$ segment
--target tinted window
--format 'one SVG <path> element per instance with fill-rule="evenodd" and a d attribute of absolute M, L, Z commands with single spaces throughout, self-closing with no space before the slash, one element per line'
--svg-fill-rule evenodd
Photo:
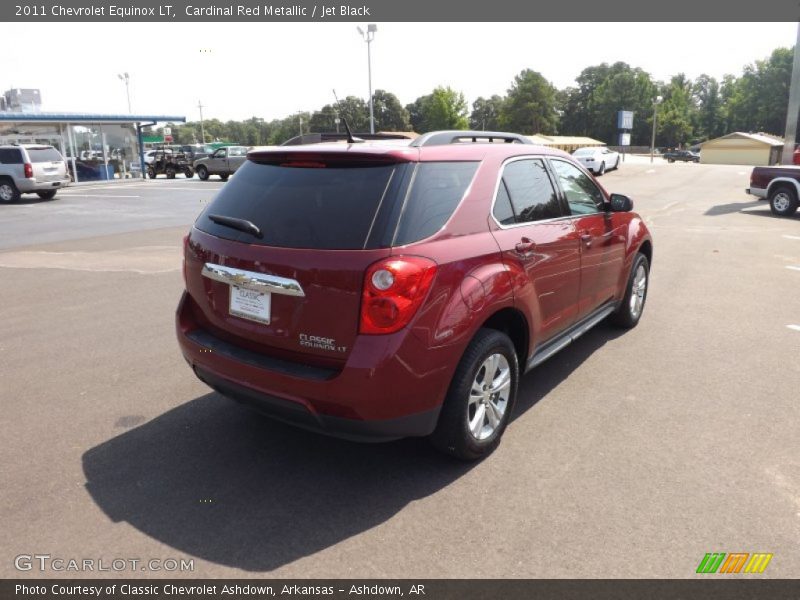
<path fill-rule="evenodd" d="M 245 241 L 249 243 L 281 247 L 327 249 L 360 249 L 364 247 L 374 218 L 394 170 L 394 165 L 310 168 L 278 166 L 246 161 L 233 178 L 199 217 L 196 223 L 197 228 L 219 237 Z M 262 240 L 208 220 L 208 213 L 249 220 L 259 227 L 263 234 Z"/>
<path fill-rule="evenodd" d="M 0 163 L 9 164 L 19 164 L 23 163 L 21 153 L 19 149 L 0 149 Z"/>
<path fill-rule="evenodd" d="M 56 161 L 63 161 L 63 157 L 61 155 L 55 148 L 50 147 L 48 148 L 27 148 L 27 152 L 32 163 Z"/>
<path fill-rule="evenodd" d="M 507 191 L 505 183 L 501 180 L 498 191 L 493 211 L 493 215 L 498 222 L 503 225 L 512 225 L 517 221 L 513 211 L 510 198 Z"/>
<path fill-rule="evenodd" d="M 516 218 L 516 222 L 527 222 L 559 217 L 563 215 L 556 193 L 541 160 L 519 160 L 507 164 L 503 173 L 503 181 L 506 186 Z"/>
<path fill-rule="evenodd" d="M 603 196 L 599 189 L 588 176 L 575 166 L 564 161 L 553 160 L 551 161 L 567 200 L 572 214 L 575 215 L 596 213 L 603 211 Z"/>
<path fill-rule="evenodd" d="M 478 164 L 477 162 L 425 162 L 418 165 L 408 194 L 395 241 L 395 245 L 403 245 L 429 237 L 441 229 L 454 211 L 472 180 Z"/>

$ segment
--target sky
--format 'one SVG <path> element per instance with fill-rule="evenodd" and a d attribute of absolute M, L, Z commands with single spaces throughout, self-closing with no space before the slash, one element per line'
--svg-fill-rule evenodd
<path fill-rule="evenodd" d="M 128 72 L 132 112 L 140 114 L 180 115 L 193 122 L 199 119 L 198 103 L 202 101 L 204 119 L 283 118 L 299 111 L 313 111 L 333 102 L 333 88 L 340 98 L 351 95 L 368 98 L 367 46 L 353 23 L 23 23 L 3 29 L 3 60 L 0 64 L 0 92 L 13 87 L 41 89 L 43 111 L 127 113 L 126 87 L 117 74 Z M 478 96 L 504 95 L 519 72 L 527 68 L 538 71 L 559 89 L 569 86 L 586 66 L 624 61 L 662 81 L 681 71 L 692 79 L 704 72 L 719 79 L 727 72 L 739 76 L 744 66 L 769 56 L 774 48 L 794 46 L 798 24 L 794 23 L 377 23 L 378 30 L 372 43 L 372 88 L 393 92 L 405 106 L 442 84 L 463 92 L 470 105 Z"/>

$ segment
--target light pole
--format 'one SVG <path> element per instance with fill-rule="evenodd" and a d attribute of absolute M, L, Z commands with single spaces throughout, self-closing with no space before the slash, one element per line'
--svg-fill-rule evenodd
<path fill-rule="evenodd" d="M 657 96 L 653 102 L 654 111 L 653 112 L 653 123 L 651 143 L 651 164 L 654 160 L 655 138 L 656 130 L 657 110 L 657 106 L 662 100 L 662 96 Z"/>
<path fill-rule="evenodd" d="M 202 139 L 200 143 L 205 144 L 205 139 L 204 129 L 203 112 L 202 111 L 203 107 L 202 103 L 199 99 L 198 104 L 200 118 L 201 134 Z"/>
<path fill-rule="evenodd" d="M 129 89 L 129 81 L 130 77 L 128 72 L 124 72 L 123 74 L 118 74 L 118 78 L 125 83 L 128 108 L 129 115 L 131 112 L 131 105 Z"/>
<path fill-rule="evenodd" d="M 378 27 L 374 24 L 370 24 L 367 26 L 367 30 L 365 33 L 359 26 L 357 29 L 367 43 L 368 53 L 368 73 L 369 95 L 370 121 L 370 133 L 375 134 L 374 125 L 373 102 L 371 80 L 371 55 L 370 46 Z"/>

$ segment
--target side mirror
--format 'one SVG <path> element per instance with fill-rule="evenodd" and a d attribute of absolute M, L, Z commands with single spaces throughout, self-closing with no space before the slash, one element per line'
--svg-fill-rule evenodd
<path fill-rule="evenodd" d="M 610 196 L 610 210 L 613 212 L 629 212 L 633 210 L 633 200 L 627 196 L 620 194 L 612 193 Z"/>

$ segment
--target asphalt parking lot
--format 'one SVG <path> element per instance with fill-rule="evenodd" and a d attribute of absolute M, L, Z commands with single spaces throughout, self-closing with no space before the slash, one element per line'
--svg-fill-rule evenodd
<path fill-rule="evenodd" d="M 201 207 L 224 183 L 179 179 L 66 189 L 53 201 L 28 200 L 0 208 L 0 396 L 1 502 L 0 577 L 119 576 L 16 569 L 15 556 L 39 554 L 68 559 L 194 559 L 192 572 L 122 570 L 128 576 L 503 578 L 564 577 L 691 577 L 706 552 L 767 552 L 775 554 L 763 577 L 800 577 L 800 394 L 800 213 L 786 220 L 771 216 L 768 205 L 746 195 L 749 167 L 654 162 L 639 157 L 599 179 L 608 190 L 629 194 L 654 234 L 655 255 L 648 301 L 641 325 L 627 333 L 602 325 L 530 373 L 522 382 L 516 414 L 498 451 L 481 463 L 466 465 L 439 456 L 421 439 L 366 446 L 330 439 L 266 420 L 219 396 L 194 378 L 181 357 L 173 332 L 173 316 L 181 289 L 181 239 Z"/>

